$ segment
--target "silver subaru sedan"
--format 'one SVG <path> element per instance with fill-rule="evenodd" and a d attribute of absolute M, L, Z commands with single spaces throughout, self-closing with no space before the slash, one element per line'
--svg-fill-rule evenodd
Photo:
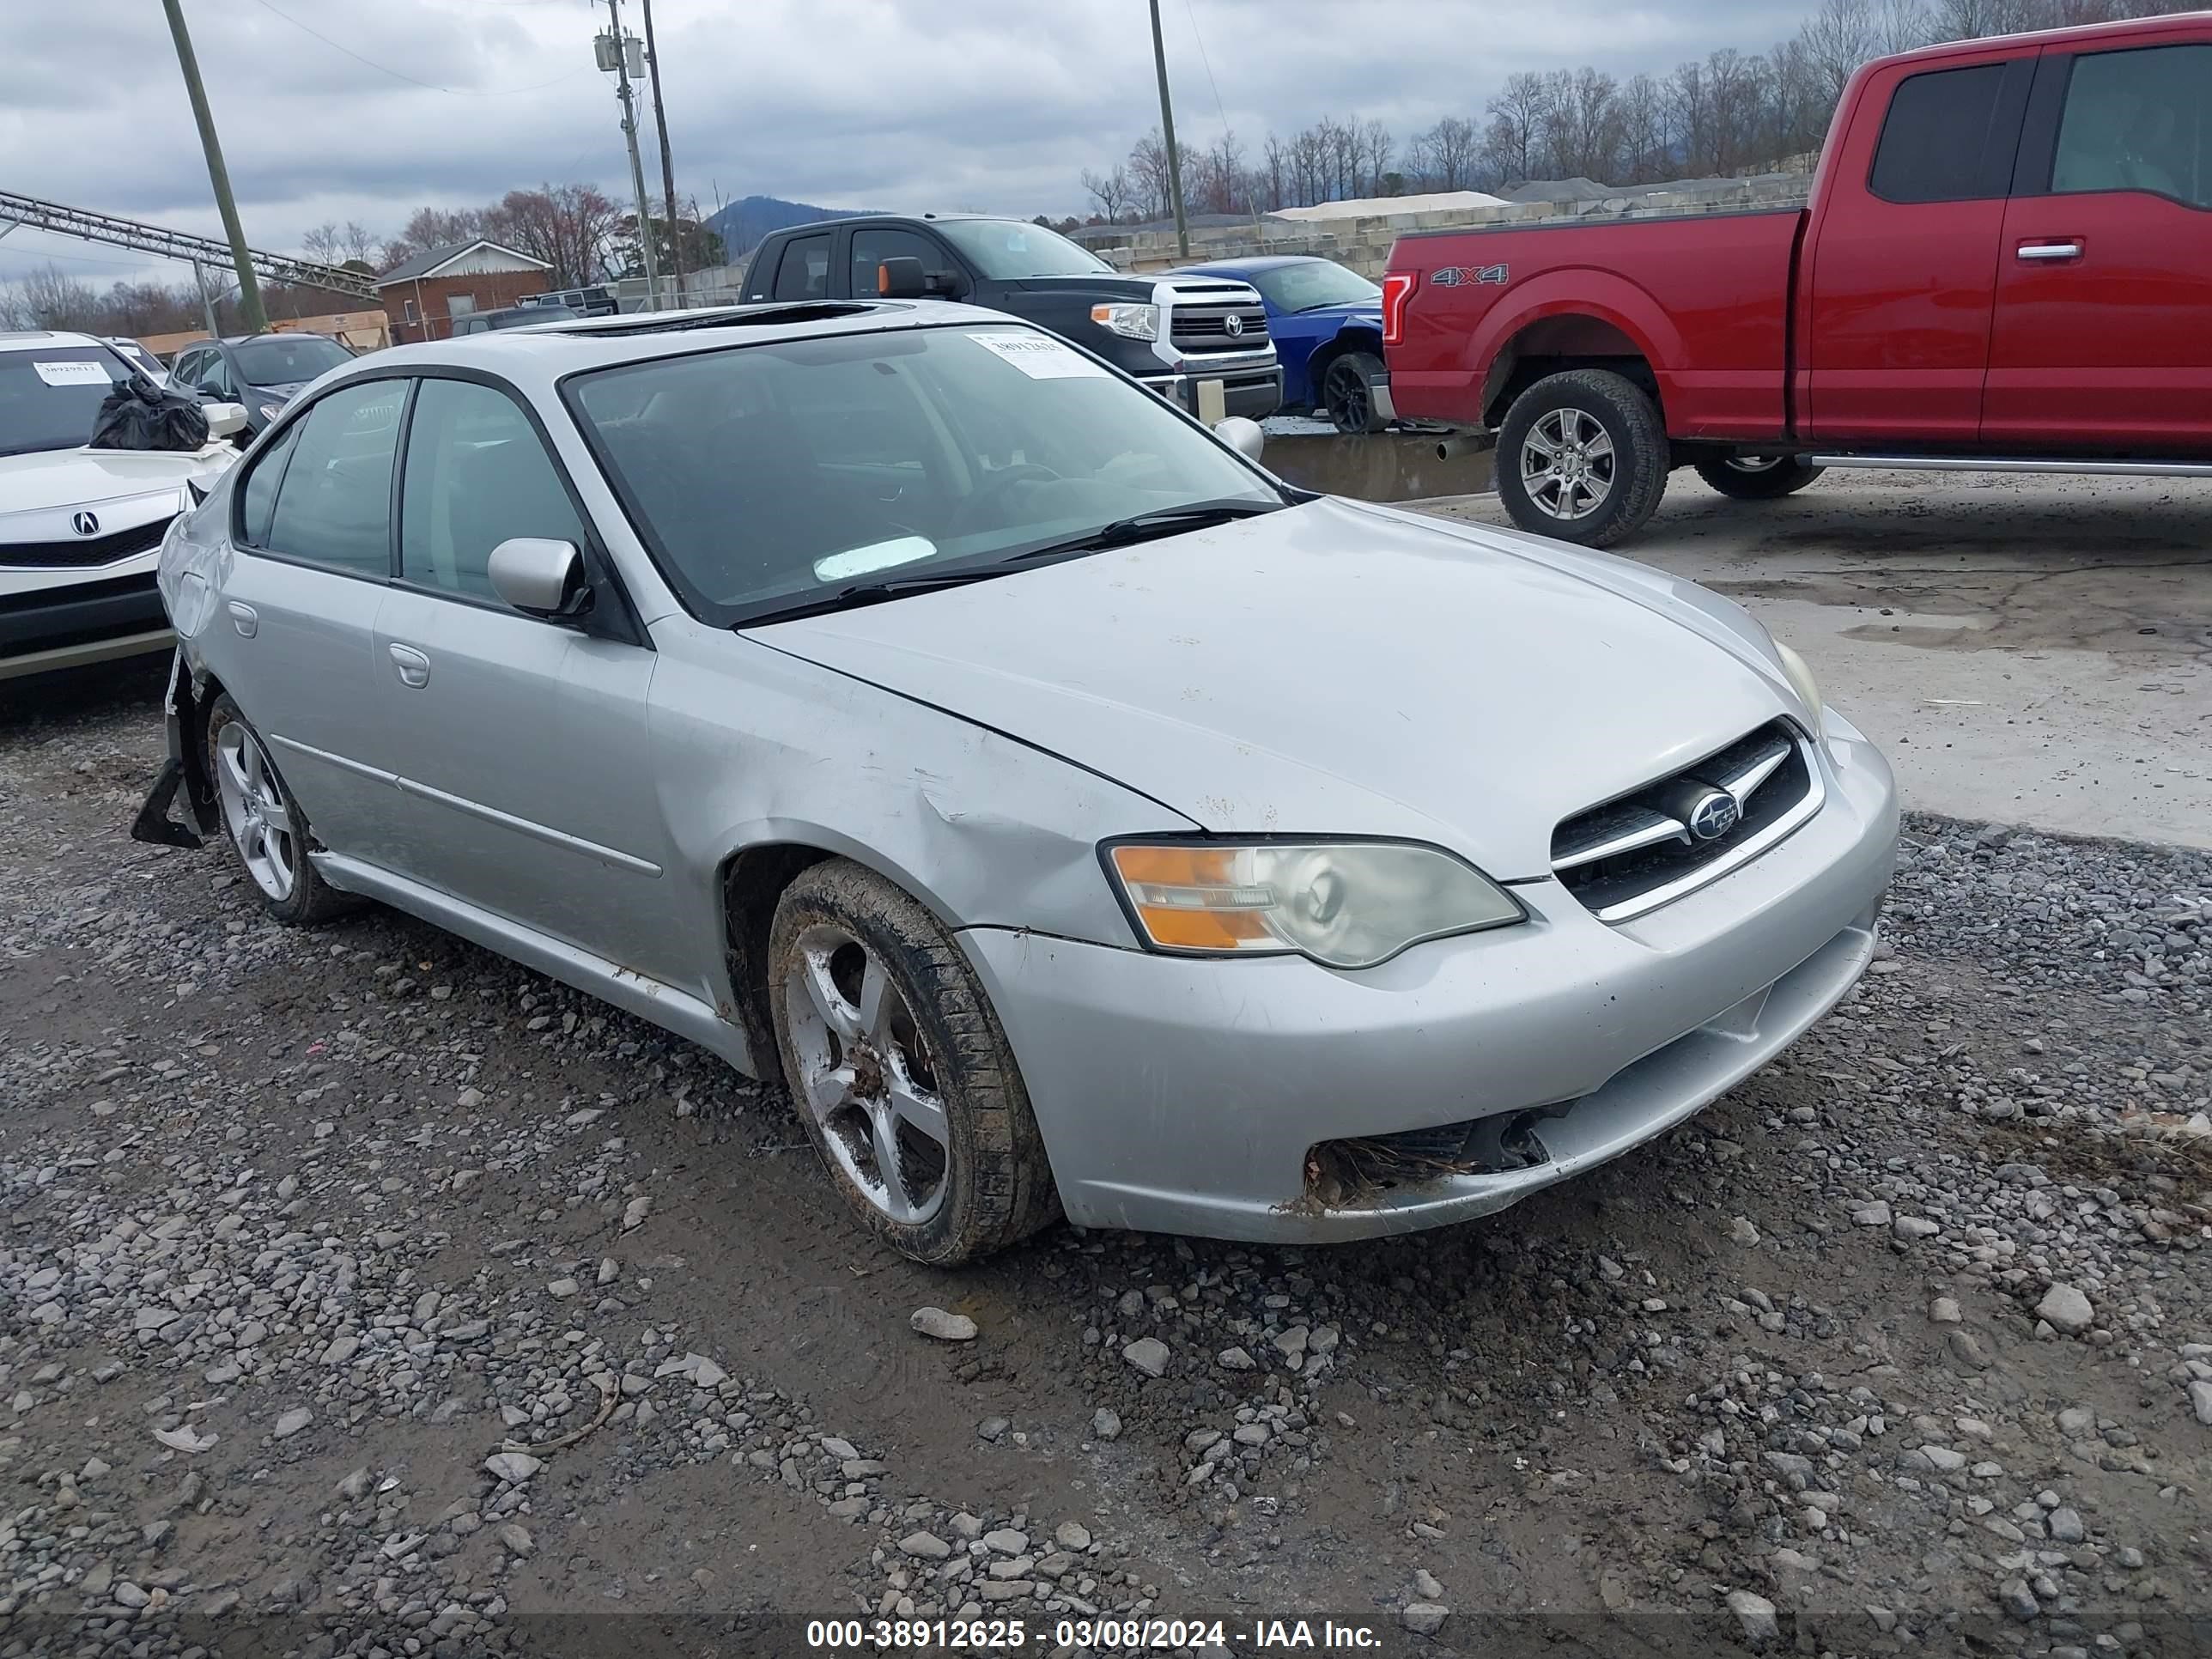
<path fill-rule="evenodd" d="M 1084 352 L 994 313 L 889 301 L 596 319 L 398 349 L 333 371 L 297 399 L 163 545 L 160 586 L 180 641 L 168 699 L 171 757 L 133 833 L 180 846 L 220 832 L 276 921 L 308 926 L 370 898 L 412 914 L 655 1022 L 787 1088 L 844 1204 L 896 1250 L 936 1265 L 977 1258 L 1050 1221 L 1300 1243 L 1372 1236 L 1482 1216 L 1661 1133 L 1769 1060 L 1846 994 L 1869 962 L 1897 834 L 1892 775 L 1792 653 L 1730 602 L 1640 566 L 1542 541 L 1294 490 L 1263 471 L 1249 422 L 1209 431 Z"/>

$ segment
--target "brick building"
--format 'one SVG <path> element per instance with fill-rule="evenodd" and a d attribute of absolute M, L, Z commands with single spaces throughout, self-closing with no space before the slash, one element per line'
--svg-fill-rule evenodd
<path fill-rule="evenodd" d="M 451 337 L 455 318 L 507 307 L 524 296 L 546 290 L 551 267 L 545 262 L 484 238 L 428 249 L 379 277 L 375 285 L 397 343 Z"/>

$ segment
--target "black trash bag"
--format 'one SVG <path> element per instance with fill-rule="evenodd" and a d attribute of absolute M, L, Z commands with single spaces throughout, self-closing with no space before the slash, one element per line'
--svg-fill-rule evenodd
<path fill-rule="evenodd" d="M 161 388 L 143 374 L 134 374 L 115 385 L 100 405 L 88 446 L 96 449 L 196 451 L 209 442 L 210 428 L 206 415 L 197 398 Z"/>

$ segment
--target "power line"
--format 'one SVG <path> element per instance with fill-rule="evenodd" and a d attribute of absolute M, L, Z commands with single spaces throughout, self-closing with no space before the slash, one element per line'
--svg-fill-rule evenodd
<path fill-rule="evenodd" d="M 278 8 L 269 0 L 255 0 L 264 9 L 325 45 L 365 65 L 398 80 L 421 88 L 457 96 L 506 96 L 544 89 L 578 77 L 588 70 L 580 69 L 546 81 L 520 87 L 493 89 L 457 88 L 425 82 L 376 61 L 334 40 Z"/>

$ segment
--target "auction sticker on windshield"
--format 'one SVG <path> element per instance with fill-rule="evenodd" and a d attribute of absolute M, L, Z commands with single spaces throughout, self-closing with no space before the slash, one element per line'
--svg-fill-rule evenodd
<path fill-rule="evenodd" d="M 37 361 L 32 365 L 39 376 L 48 386 L 96 385 L 104 386 L 111 383 L 112 378 L 102 364 L 94 362 L 73 361 Z"/>
<path fill-rule="evenodd" d="M 1034 379 L 1106 377 L 1107 371 L 1059 341 L 1044 336 L 1006 332 L 974 333 L 969 337 Z"/>

